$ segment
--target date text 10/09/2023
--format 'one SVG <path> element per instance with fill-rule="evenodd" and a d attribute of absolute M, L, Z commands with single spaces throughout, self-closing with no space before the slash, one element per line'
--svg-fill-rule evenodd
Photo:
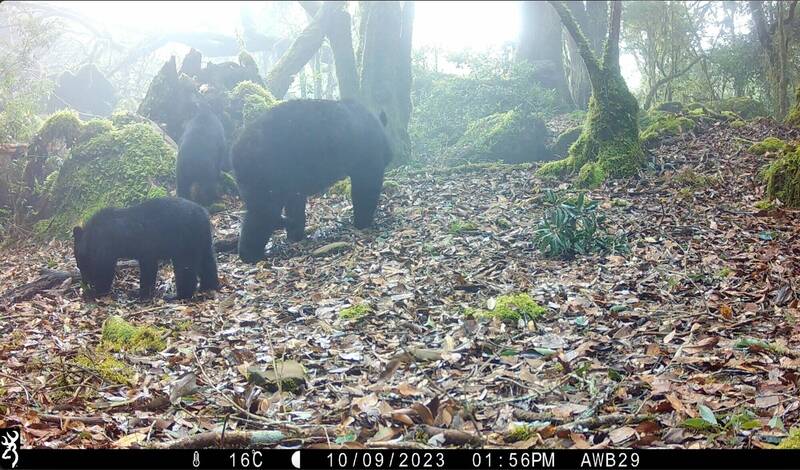
<path fill-rule="evenodd" d="M 431 451 L 418 451 L 406 452 L 402 451 L 338 452 L 326 453 L 326 463 L 329 468 L 365 468 L 369 469 L 438 468 L 510 469 L 517 468 L 566 468 L 556 462 L 556 453 L 551 451 L 485 451 L 466 452 L 462 451 L 456 454 Z M 567 467 L 588 468 L 638 468 L 640 463 L 639 455 L 635 452 L 619 453 L 609 452 L 585 451 L 581 456 L 573 455 Z"/>

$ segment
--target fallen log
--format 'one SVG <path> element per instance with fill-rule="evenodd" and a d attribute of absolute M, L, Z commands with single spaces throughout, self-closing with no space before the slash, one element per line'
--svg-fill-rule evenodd
<path fill-rule="evenodd" d="M 167 449 L 187 449 L 210 448 L 249 448 L 263 446 L 277 443 L 281 441 L 285 438 L 284 434 L 280 431 L 261 430 L 259 431 L 229 431 L 224 433 L 220 432 L 205 432 L 190 436 L 174 441 L 154 444 L 154 448 Z"/>

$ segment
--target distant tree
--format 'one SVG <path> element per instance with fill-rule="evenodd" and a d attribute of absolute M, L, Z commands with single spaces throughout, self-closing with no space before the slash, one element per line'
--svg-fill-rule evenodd
<path fill-rule="evenodd" d="M 561 23 L 557 13 L 552 6 L 545 2 L 531 1 L 519 2 L 522 23 L 516 56 L 518 61 L 526 61 L 534 67 L 534 78 L 543 88 L 555 90 L 562 104 L 574 107 L 574 102 L 570 93 L 564 68 L 564 63 L 562 51 L 563 39 Z"/>
<path fill-rule="evenodd" d="M 769 21 L 765 9 L 765 1 L 751 0 L 749 3 L 755 30 L 761 49 L 765 56 L 768 70 L 769 96 L 778 117 L 783 118 L 786 114 L 789 108 L 790 97 L 789 93 L 791 65 L 789 54 L 790 39 L 793 33 L 792 29 L 796 24 L 797 20 L 795 14 L 798 1 L 794 0 L 786 2 L 780 1 L 773 3 Z"/>
<path fill-rule="evenodd" d="M 613 177 L 629 176 L 636 173 L 643 162 L 643 152 L 639 139 L 638 118 L 638 102 L 628 89 L 620 70 L 619 61 L 619 44 L 622 7 L 619 1 L 611 2 L 608 33 L 602 58 L 598 58 L 569 9 L 562 2 L 551 1 L 567 30 L 574 40 L 587 69 L 592 87 L 588 113 L 580 137 L 570 149 L 568 158 L 544 165 L 539 170 L 541 174 L 563 174 L 578 171 L 579 184 L 595 186 L 608 176 Z"/>

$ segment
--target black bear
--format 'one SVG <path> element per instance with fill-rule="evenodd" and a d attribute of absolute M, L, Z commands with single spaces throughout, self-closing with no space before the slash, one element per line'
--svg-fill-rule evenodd
<path fill-rule="evenodd" d="M 230 169 L 229 157 L 224 128 L 220 120 L 209 105 L 204 103 L 197 105 L 197 111 L 195 115 L 187 124 L 180 140 L 177 162 L 176 174 L 177 178 L 177 196 L 194 201 L 203 205 L 209 205 L 217 199 L 217 184 L 221 171 L 226 171 Z"/>
<path fill-rule="evenodd" d="M 232 149 L 232 162 L 240 193 L 246 207 L 246 212 L 241 228 L 238 248 L 240 258 L 246 262 L 255 262 L 264 257 L 264 248 L 274 230 L 285 226 L 289 240 L 296 241 L 304 238 L 305 224 L 305 208 L 307 196 L 320 192 L 345 177 L 350 176 L 355 227 L 360 228 L 371 226 L 382 187 L 384 171 L 393 156 L 384 129 L 386 116 L 382 112 L 381 121 L 362 105 L 354 101 L 310 100 L 291 100 L 279 104 L 265 112 L 245 127 Z M 285 209 L 285 219 L 280 215 Z"/>
<path fill-rule="evenodd" d="M 211 225 L 207 211 L 198 204 L 181 198 L 166 197 L 152 199 L 127 208 L 104 208 L 93 215 L 84 225 L 73 229 L 75 258 L 83 280 L 95 295 L 104 295 L 110 292 L 118 259 L 137 259 L 140 269 L 140 299 L 151 298 L 155 289 L 159 260 L 171 259 L 173 265 L 178 300 L 192 298 L 200 278 L 200 290 L 217 290 L 218 284 L 216 257 L 213 249 Z"/>

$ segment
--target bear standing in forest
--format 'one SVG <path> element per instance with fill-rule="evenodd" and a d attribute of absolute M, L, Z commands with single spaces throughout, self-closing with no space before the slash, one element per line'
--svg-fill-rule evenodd
<path fill-rule="evenodd" d="M 306 196 L 323 191 L 337 181 L 350 176 L 354 217 L 354 225 L 358 228 L 366 228 L 372 224 L 383 182 L 384 171 L 391 158 L 391 150 L 383 128 L 386 124 L 383 112 L 380 120 L 362 105 L 354 101 L 310 100 L 291 100 L 279 104 L 262 114 L 246 127 L 232 148 L 232 162 L 240 193 L 246 207 L 246 213 L 240 229 L 239 256 L 244 262 L 255 262 L 263 258 L 265 246 L 275 228 L 285 227 L 289 240 L 298 241 L 304 237 Z M 281 216 L 281 210 L 285 209 L 285 220 Z"/>
<path fill-rule="evenodd" d="M 200 103 L 197 107 L 195 115 L 186 125 L 184 132 L 180 140 L 177 162 L 176 174 L 177 178 L 177 196 L 194 201 L 205 206 L 213 203 L 217 198 L 217 185 L 220 172 L 230 170 L 229 156 L 224 128 L 219 118 L 208 104 Z"/>
<path fill-rule="evenodd" d="M 159 260 L 172 259 L 178 300 L 192 298 L 200 278 L 200 290 L 217 290 L 218 284 L 216 257 L 213 249 L 211 225 L 207 211 L 197 204 L 184 199 L 167 197 L 152 199 L 127 208 L 105 208 L 94 214 L 84 225 L 73 229 L 75 258 L 83 280 L 92 290 L 94 295 L 104 295 L 110 292 L 118 259 L 137 259 L 140 270 L 140 299 L 151 298 L 155 289 Z"/>

